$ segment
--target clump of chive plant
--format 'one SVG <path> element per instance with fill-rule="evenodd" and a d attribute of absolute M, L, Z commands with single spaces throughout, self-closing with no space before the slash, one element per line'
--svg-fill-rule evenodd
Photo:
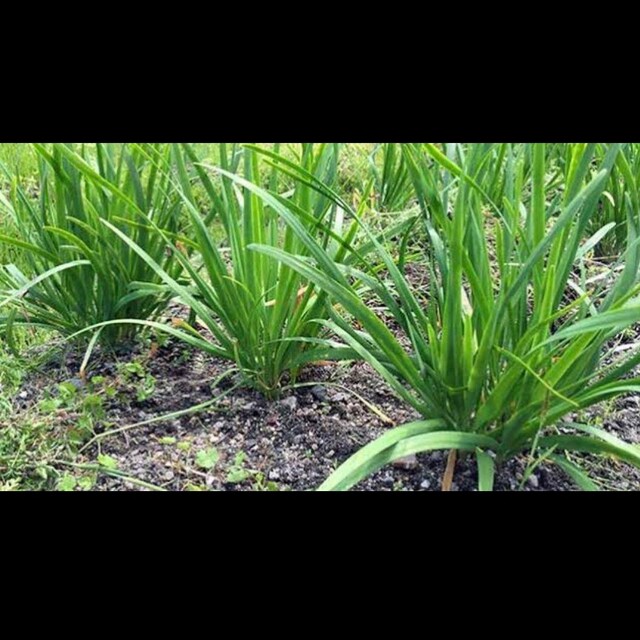
<path fill-rule="evenodd" d="M 324 324 L 343 342 L 345 359 L 356 355 L 370 364 L 397 393 L 423 416 L 423 420 L 393 429 L 346 460 L 322 485 L 323 490 L 348 489 L 385 464 L 409 454 L 441 449 L 471 452 L 477 456 L 480 490 L 492 489 L 496 464 L 526 451 L 555 462 L 585 489 L 596 486 L 568 455 L 577 451 L 612 455 L 640 467 L 640 451 L 603 430 L 571 419 L 580 410 L 624 393 L 640 391 L 640 379 L 627 376 L 640 361 L 637 348 L 615 356 L 608 347 L 612 338 L 640 319 L 640 233 L 634 217 L 628 216 L 626 248 L 602 285 L 586 286 L 580 275 L 585 257 L 603 234 L 586 232 L 624 145 L 612 145 L 596 160 L 596 145 L 574 145 L 563 191 L 546 197 L 551 166 L 545 145 L 520 145 L 508 151 L 516 156 L 506 163 L 500 204 L 490 198 L 491 172 L 482 172 L 487 153 L 496 153 L 490 145 L 470 145 L 459 165 L 452 145 L 445 154 L 436 145 L 405 145 L 403 151 L 421 209 L 428 242 L 424 258 L 431 274 L 427 298 L 413 290 L 391 252 L 370 234 L 387 274 L 385 280 L 362 263 L 346 272 L 327 254 L 287 206 L 256 186 L 251 191 L 275 208 L 305 247 L 305 255 L 260 243 L 251 249 L 296 271 L 343 308 Z M 363 301 L 351 284 L 355 276 L 375 292 L 410 344 L 409 349 Z M 527 154 L 527 178 L 519 154 Z M 336 202 L 348 212 L 348 204 L 335 194 Z"/>
<path fill-rule="evenodd" d="M 0 195 L 0 207 L 18 232 L 11 235 L 0 234 L 0 242 L 19 251 L 19 262 L 0 267 L 0 287 L 7 302 L 0 311 L 0 325 L 9 331 L 18 324 L 34 325 L 73 335 L 90 326 L 121 318 L 147 319 L 156 316 L 167 304 L 171 295 L 149 264 L 127 245 L 114 241 L 113 234 L 103 225 L 105 220 L 133 241 L 175 278 L 181 269 L 165 240 L 152 229 L 149 222 L 164 230 L 165 235 L 174 238 L 179 231 L 182 203 L 170 186 L 170 149 L 168 145 L 150 144 L 99 144 L 77 148 L 70 144 L 34 145 L 33 149 L 38 158 L 38 180 L 35 194 L 25 190 L 20 177 L 4 166 L 0 167 L 11 185 L 9 198 Z M 141 326 L 136 324 L 114 324 L 101 328 L 99 339 L 107 345 L 131 340 Z"/>

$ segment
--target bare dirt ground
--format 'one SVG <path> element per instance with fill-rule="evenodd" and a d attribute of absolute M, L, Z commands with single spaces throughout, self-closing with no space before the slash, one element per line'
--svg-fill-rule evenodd
<path fill-rule="evenodd" d="M 389 428 L 420 417 L 394 394 L 365 363 L 330 364 L 308 368 L 297 384 L 305 385 L 285 392 L 280 400 L 268 401 L 254 390 L 234 387 L 233 376 L 213 387 L 211 383 L 229 368 L 230 364 L 171 341 L 149 354 L 139 347 L 137 353 L 94 358 L 89 377 L 101 376 L 118 390 L 105 404 L 97 434 L 187 409 L 219 397 L 217 405 L 204 410 L 121 431 L 90 444 L 74 461 L 81 464 L 93 464 L 99 456 L 108 456 L 123 475 L 170 490 L 313 490 L 346 458 Z M 374 491 L 440 491 L 447 452 L 434 452 L 385 468 L 360 484 L 356 489 Z M 576 490 L 567 477 L 554 465 L 540 465 L 526 482 L 521 481 L 528 460 L 523 456 L 498 467 L 495 490 L 554 491 Z M 26 384 L 20 395 L 24 413 L 51 392 L 52 384 L 76 379 L 81 354 L 70 354 L 61 362 L 52 362 Z M 640 471 L 617 461 L 585 457 L 583 461 L 606 489 L 621 490 L 640 489 Z M 604 418 L 604 427 L 630 442 L 640 442 L 639 398 L 631 397 L 620 400 Z M 139 399 L 135 386 L 122 380 L 117 361 L 128 362 L 134 358 L 144 362 L 145 371 L 155 379 L 155 389 L 149 398 Z M 457 461 L 452 490 L 457 491 L 476 491 L 477 473 L 474 457 Z M 93 490 L 146 490 L 126 479 L 98 474 Z M 62 412 L 61 424 L 72 428 L 76 417 L 73 411 Z"/>

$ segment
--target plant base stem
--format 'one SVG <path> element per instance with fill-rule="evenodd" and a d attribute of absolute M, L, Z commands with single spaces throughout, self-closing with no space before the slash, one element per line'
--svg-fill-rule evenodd
<path fill-rule="evenodd" d="M 442 491 L 447 491 L 447 492 L 451 490 L 457 457 L 457 449 L 453 449 L 449 451 L 446 468 L 443 476 L 442 485 Z"/>

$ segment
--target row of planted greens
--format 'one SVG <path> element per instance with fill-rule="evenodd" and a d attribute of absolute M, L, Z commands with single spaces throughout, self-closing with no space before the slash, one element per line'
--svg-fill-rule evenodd
<path fill-rule="evenodd" d="M 596 488 L 574 453 L 607 454 L 640 467 L 640 448 L 579 420 L 582 409 L 640 389 L 634 370 L 640 362 L 640 350 L 633 341 L 621 350 L 615 340 L 640 321 L 640 146 L 632 144 L 373 144 L 368 159 L 368 178 L 354 189 L 343 174 L 345 144 L 217 145 L 215 157 L 204 161 L 191 144 L 32 145 L 38 161 L 37 180 L 27 181 L 11 166 L 0 165 L 4 188 L 0 193 L 0 242 L 15 259 L 0 270 L 0 337 L 15 347 L 15 334 L 22 325 L 51 329 L 86 347 L 86 362 L 97 343 L 107 349 L 131 341 L 141 331 L 163 332 L 231 363 L 244 381 L 272 398 L 308 364 L 326 360 L 364 360 L 423 420 L 393 428 L 348 459 L 322 484 L 321 489 L 348 489 L 386 464 L 409 454 L 439 449 L 476 455 L 479 489 L 491 490 L 496 465 L 527 451 L 559 466 L 582 489 Z M 166 309 L 175 300 L 189 309 L 188 319 L 167 322 Z M 414 283 L 408 264 L 421 265 L 427 285 Z"/>

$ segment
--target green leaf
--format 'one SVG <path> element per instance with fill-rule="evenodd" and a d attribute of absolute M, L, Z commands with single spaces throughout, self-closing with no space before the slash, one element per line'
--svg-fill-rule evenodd
<path fill-rule="evenodd" d="M 77 484 L 77 480 L 74 476 L 69 474 L 66 474 L 58 480 L 57 486 L 57 490 L 66 492 L 74 490 Z"/>
<path fill-rule="evenodd" d="M 478 470 L 478 485 L 479 491 L 492 491 L 493 489 L 495 470 L 494 459 L 487 453 L 476 447 L 476 454 Z"/>
<path fill-rule="evenodd" d="M 599 491 L 600 489 L 598 485 L 590 478 L 586 472 L 577 465 L 563 457 L 554 455 L 548 458 L 556 464 L 577 484 L 579 488 L 585 491 Z"/>
<path fill-rule="evenodd" d="M 84 491 L 90 491 L 94 486 L 97 480 L 97 474 L 90 474 L 82 476 L 78 480 L 78 486 Z"/>
<path fill-rule="evenodd" d="M 90 263 L 85 260 L 76 260 L 55 267 L 48 270 L 34 278 L 29 282 L 25 284 L 17 290 L 10 293 L 12 294 L 0 301 L 0 307 L 22 298 L 26 294 L 37 285 L 45 281 L 49 278 L 58 274 L 63 271 L 74 268 L 78 266 L 89 265 Z"/>
<path fill-rule="evenodd" d="M 216 465 L 220 459 L 220 455 L 218 451 L 215 447 L 213 447 L 206 450 L 202 450 L 197 452 L 196 457 L 196 464 L 200 467 L 207 470 L 212 470 Z"/>
<path fill-rule="evenodd" d="M 243 482 L 252 476 L 251 472 L 243 468 L 231 468 L 226 477 L 226 482 L 232 484 Z"/>
<path fill-rule="evenodd" d="M 549 447 L 556 445 L 559 450 L 563 450 L 598 454 L 603 455 L 612 455 L 639 468 L 640 468 L 640 448 L 626 443 L 614 437 L 603 439 L 599 436 L 593 437 L 586 436 L 568 435 L 559 435 L 547 436 L 540 439 L 540 446 Z"/>
<path fill-rule="evenodd" d="M 319 487 L 319 491 L 330 491 L 347 490 L 383 466 L 395 460 L 412 454 L 440 449 L 453 449 L 474 451 L 478 448 L 497 449 L 499 443 L 485 435 L 436 430 L 443 427 L 438 420 L 412 423 L 391 430 L 361 449 L 344 463 Z"/>
<path fill-rule="evenodd" d="M 110 456 L 105 454 L 100 454 L 97 459 L 99 465 L 109 470 L 118 470 L 118 464 L 117 460 Z"/>
<path fill-rule="evenodd" d="M 609 331 L 613 329 L 621 330 L 635 323 L 640 322 L 640 305 L 633 305 L 624 308 L 605 312 L 579 321 L 559 331 L 546 340 L 541 346 L 557 341 L 583 334 L 598 331 Z"/>

